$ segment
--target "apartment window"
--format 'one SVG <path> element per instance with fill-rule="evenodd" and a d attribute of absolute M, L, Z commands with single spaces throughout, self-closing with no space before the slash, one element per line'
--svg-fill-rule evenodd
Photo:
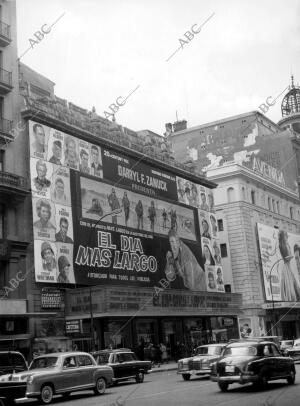
<path fill-rule="evenodd" d="M 293 219 L 294 219 L 294 211 L 293 207 L 290 207 L 290 218 Z"/>
<path fill-rule="evenodd" d="M 231 187 L 227 189 L 227 200 L 229 204 L 231 202 L 234 201 L 234 188 Z"/>
<path fill-rule="evenodd" d="M 268 208 L 271 212 L 272 209 L 271 208 L 271 200 L 269 196 L 268 199 Z"/>
<path fill-rule="evenodd" d="M 218 230 L 220 231 L 224 231 L 223 224 L 223 220 L 222 219 L 218 219 L 217 221 L 218 225 Z"/>
<path fill-rule="evenodd" d="M 279 215 L 280 213 L 280 204 L 278 200 L 277 202 L 277 211 Z"/>
<path fill-rule="evenodd" d="M 4 171 L 4 151 L 1 150 L 0 153 L 0 171 Z"/>
<path fill-rule="evenodd" d="M 255 198 L 255 191 L 253 190 L 251 190 L 251 203 L 254 204 L 256 203 Z"/>
<path fill-rule="evenodd" d="M 228 256 L 227 253 L 227 247 L 225 243 L 224 244 L 220 244 L 221 256 L 223 258 L 227 257 Z"/>
<path fill-rule="evenodd" d="M 272 201 L 273 212 L 276 212 L 276 208 L 275 201 L 273 198 Z"/>
<path fill-rule="evenodd" d="M 241 188 L 242 194 L 242 200 L 246 200 L 246 195 L 245 188 L 243 187 Z"/>
<path fill-rule="evenodd" d="M 5 209 L 4 205 L 0 204 L 0 238 L 3 239 L 4 237 L 4 221 L 5 213 Z"/>

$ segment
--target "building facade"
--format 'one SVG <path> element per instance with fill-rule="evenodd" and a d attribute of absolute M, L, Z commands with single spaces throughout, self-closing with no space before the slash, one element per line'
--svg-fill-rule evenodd
<path fill-rule="evenodd" d="M 212 169 L 207 172 L 208 178 L 219 184 L 215 192 L 216 214 L 219 226 L 226 228 L 227 233 L 220 233 L 220 244 L 222 256 L 226 258 L 230 255 L 230 260 L 226 263 L 223 259 L 223 267 L 231 267 L 234 291 L 242 294 L 243 300 L 242 309 L 243 313 L 239 318 L 239 324 L 240 334 L 244 334 L 244 326 L 248 325 L 252 335 L 277 335 L 287 338 L 299 337 L 300 331 L 300 282 L 298 245 L 300 244 L 300 224 L 299 197 L 296 192 L 286 187 L 283 176 L 280 172 L 273 169 L 257 159 L 252 162 L 252 166 L 240 165 L 234 162 L 225 164 L 219 168 Z M 287 277 L 290 282 L 288 287 L 286 283 Z"/>

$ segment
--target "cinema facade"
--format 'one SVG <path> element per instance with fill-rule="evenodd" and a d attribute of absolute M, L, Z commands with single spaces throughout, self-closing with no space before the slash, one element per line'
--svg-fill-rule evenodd
<path fill-rule="evenodd" d="M 193 345 L 238 337 L 237 317 L 240 311 L 241 295 L 227 292 L 226 281 L 232 278 L 224 275 L 218 247 L 218 237 L 212 191 L 216 184 L 184 168 L 171 165 L 107 138 L 102 138 L 55 116 L 51 110 L 44 108 L 43 114 L 28 103 L 22 115 L 27 122 L 29 148 L 34 248 L 34 308 L 42 315 L 31 322 L 34 333 L 35 351 L 40 352 L 75 347 L 87 351 L 110 346 L 136 348 L 140 342 L 166 342 L 173 354 L 177 342 Z M 50 309 L 55 316 L 41 316 Z M 48 324 L 47 329 L 39 327 Z"/>

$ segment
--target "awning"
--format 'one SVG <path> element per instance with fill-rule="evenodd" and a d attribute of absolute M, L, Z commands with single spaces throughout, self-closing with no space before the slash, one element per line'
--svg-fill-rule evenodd
<path fill-rule="evenodd" d="M 12 335 L 0 336 L 0 341 L 11 341 L 24 340 L 28 340 L 32 338 L 32 335 L 30 334 L 20 334 L 16 335 Z"/>
<path fill-rule="evenodd" d="M 42 317 L 57 316 L 57 312 L 31 312 L 33 313 L 27 312 L 29 313 L 14 314 L 6 313 L 1 313 L 1 317 L 6 317 L 11 319 L 29 317 Z"/>

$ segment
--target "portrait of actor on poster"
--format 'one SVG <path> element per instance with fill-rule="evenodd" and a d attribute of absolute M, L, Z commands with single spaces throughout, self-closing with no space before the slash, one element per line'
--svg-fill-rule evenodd
<path fill-rule="evenodd" d="M 54 203 L 47 199 L 34 198 L 32 199 L 33 217 L 33 221 L 34 239 L 45 240 L 49 240 L 54 241 L 55 239 L 56 222 L 55 221 L 55 207 Z"/>
<path fill-rule="evenodd" d="M 57 263 L 57 254 L 56 247 L 54 242 L 38 240 L 34 240 L 34 248 L 35 278 L 36 282 L 42 282 L 57 283 L 58 270 Z"/>
<path fill-rule="evenodd" d="M 50 199 L 50 187 L 52 183 L 53 165 L 41 159 L 30 158 L 31 178 L 31 187 L 33 196 L 47 198 L 45 199 Z"/>
<path fill-rule="evenodd" d="M 66 134 L 65 133 L 64 142 L 64 166 L 68 167 L 72 169 L 78 170 L 79 163 L 78 148 L 78 139 L 70 135 Z"/>
<path fill-rule="evenodd" d="M 61 132 L 57 130 L 50 128 L 50 132 L 48 144 L 48 149 L 47 160 L 51 163 L 57 165 L 62 165 L 63 154 L 64 140 L 64 133 Z"/>
<path fill-rule="evenodd" d="M 251 318 L 238 318 L 238 319 L 240 338 L 246 338 L 253 337 L 253 333 L 252 320 Z"/>
<path fill-rule="evenodd" d="M 260 252 L 263 270 L 265 294 L 267 300 L 278 301 L 288 301 L 295 302 L 300 300 L 300 257 L 299 253 L 300 249 L 300 235 L 288 232 L 282 229 L 275 229 L 272 227 L 257 223 L 258 234 L 259 238 Z"/>
<path fill-rule="evenodd" d="M 78 140 L 79 154 L 79 161 L 80 159 L 79 167 L 79 171 L 83 173 L 90 174 L 90 162 L 89 164 L 90 158 L 89 143 L 86 142 L 81 140 Z"/>
<path fill-rule="evenodd" d="M 215 260 L 212 253 L 211 240 L 204 237 L 202 237 L 201 240 L 202 254 L 203 264 L 206 265 L 215 265 Z"/>
<path fill-rule="evenodd" d="M 200 231 L 201 237 L 204 237 L 210 239 L 212 238 L 212 232 L 211 227 L 210 214 L 207 212 L 198 210 L 199 219 Z"/>
<path fill-rule="evenodd" d="M 56 220 L 56 226 L 55 241 L 57 242 L 68 243 L 73 244 L 73 229 L 72 212 L 71 207 L 55 204 Z"/>
<path fill-rule="evenodd" d="M 49 135 L 49 127 L 46 126 L 38 123 L 35 123 L 31 121 L 29 121 L 29 134 L 30 140 L 29 138 L 30 146 L 30 156 L 36 158 L 45 160 L 46 158 L 47 160 L 48 143 Z"/>
<path fill-rule="evenodd" d="M 215 272 L 215 267 L 213 266 L 208 265 L 204 265 L 205 269 L 206 280 L 207 286 L 207 291 L 212 291 L 216 292 L 217 290 L 217 286 Z"/>
<path fill-rule="evenodd" d="M 100 178 L 103 178 L 102 158 L 102 156 L 101 147 L 91 144 L 89 144 L 90 149 L 89 154 L 90 158 L 90 162 L 91 174 Z"/>
<path fill-rule="evenodd" d="M 199 206 L 200 210 L 209 211 L 208 199 L 207 195 L 208 189 L 201 185 L 198 185 L 199 202 Z"/>
<path fill-rule="evenodd" d="M 53 165 L 53 169 L 52 184 L 50 189 L 51 193 L 51 200 L 56 203 L 64 205 L 71 206 L 70 187 L 70 175 L 69 168 L 64 167 L 56 165 Z"/>
<path fill-rule="evenodd" d="M 71 284 L 75 283 L 74 271 L 73 266 L 73 245 L 65 243 L 56 243 L 57 253 L 57 269 L 58 267 L 57 283 Z"/>
<path fill-rule="evenodd" d="M 199 198 L 197 185 L 192 182 L 179 177 L 176 177 L 178 200 L 180 202 L 197 208 L 199 205 Z"/>

